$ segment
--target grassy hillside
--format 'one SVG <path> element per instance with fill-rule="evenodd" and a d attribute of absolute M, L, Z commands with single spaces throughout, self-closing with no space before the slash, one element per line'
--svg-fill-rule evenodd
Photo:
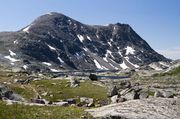
<path fill-rule="evenodd" d="M 19 94 L 28 101 L 30 101 L 30 99 L 34 98 L 38 95 L 40 95 L 47 100 L 52 101 L 57 101 L 69 98 L 76 98 L 78 102 L 79 101 L 79 97 L 87 97 L 94 98 L 96 104 L 100 103 L 102 101 L 107 100 L 106 92 L 106 88 L 95 85 L 94 85 L 92 81 L 85 81 L 81 82 L 79 87 L 73 88 L 70 87 L 70 82 L 67 80 L 62 79 L 58 80 L 51 80 L 43 79 L 45 80 L 32 81 L 28 84 L 23 85 L 15 82 L 16 79 L 26 79 L 28 78 L 26 74 L 22 73 L 12 73 L 14 72 L 0 70 L 0 84 L 6 85 L 7 86 L 16 93 Z M 0 100 L 0 118 L 5 119 L 13 119 L 11 118 L 18 119 L 77 119 L 84 115 L 89 117 L 90 118 L 84 111 L 86 108 L 79 107 L 75 106 L 74 107 L 70 106 L 66 107 L 44 106 L 28 106 L 17 104 L 10 105 L 6 105 L 6 103 Z M 47 92 L 47 95 L 43 95 L 44 92 Z"/>
<path fill-rule="evenodd" d="M 84 115 L 86 115 L 83 108 L 71 107 L 65 107 L 43 106 L 28 106 L 16 104 L 12 105 L 6 105 L 4 102 L 0 101 L 0 118 L 3 119 L 77 119 Z"/>
<path fill-rule="evenodd" d="M 159 76 L 179 76 L 180 74 L 180 66 L 177 67 L 169 71 L 164 73 L 156 74 L 153 75 L 154 77 Z"/>

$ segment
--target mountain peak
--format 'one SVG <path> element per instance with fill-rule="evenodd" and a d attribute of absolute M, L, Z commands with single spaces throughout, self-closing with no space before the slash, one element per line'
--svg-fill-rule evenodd
<path fill-rule="evenodd" d="M 86 25 L 75 20 L 69 17 L 59 13 L 52 12 L 47 14 L 43 15 L 38 18 L 28 26 L 21 30 L 21 32 L 0 33 L 0 42 L 3 42 L 5 47 L 0 53 L 0 62 L 5 62 L 12 67 L 16 66 L 25 67 L 27 70 L 36 68 L 42 71 L 46 70 L 55 71 L 60 68 L 84 70 L 88 69 L 93 70 L 107 70 L 128 69 L 126 68 L 132 69 L 147 65 L 153 62 L 164 61 L 170 61 L 164 57 L 153 50 L 128 24 L 122 24 L 118 23 L 109 25 L 105 27 L 100 26 Z"/>

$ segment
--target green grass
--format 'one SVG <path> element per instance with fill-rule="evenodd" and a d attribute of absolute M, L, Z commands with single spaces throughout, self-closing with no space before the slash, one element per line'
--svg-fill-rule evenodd
<path fill-rule="evenodd" d="M 66 80 L 41 80 L 39 81 L 35 81 L 31 83 L 36 90 L 41 94 L 44 92 L 48 92 L 48 95 L 46 96 L 41 96 L 44 98 L 53 101 L 57 101 L 62 99 L 75 98 L 84 97 L 88 97 L 93 98 L 97 100 L 103 100 L 107 99 L 107 95 L 106 94 L 107 90 L 103 87 L 102 87 L 92 84 L 92 82 L 90 81 L 81 82 L 79 87 L 73 88 L 70 87 L 70 83 Z"/>
<path fill-rule="evenodd" d="M 24 97 L 22 98 L 26 98 L 24 99 L 29 100 L 37 96 L 36 95 L 36 94 L 30 86 L 31 85 L 24 85 L 16 84 L 12 84 L 14 85 L 10 85 L 12 91 L 13 91 L 22 96 Z"/>
<path fill-rule="evenodd" d="M 0 83 L 6 82 L 10 82 L 13 83 L 14 81 L 14 79 L 26 79 L 27 78 L 27 74 L 23 73 L 15 73 L 8 71 L 1 71 L 0 69 Z"/>
<path fill-rule="evenodd" d="M 105 88 L 95 85 L 90 81 L 81 82 L 79 87 L 73 88 L 70 87 L 70 83 L 66 80 L 48 80 L 32 81 L 30 84 L 22 85 L 14 82 L 14 79 L 27 79 L 27 78 L 26 74 L 20 73 L 15 73 L 3 71 L 0 71 L 0 83 L 6 82 L 7 83 L 3 85 L 6 85 L 13 91 L 18 94 L 19 94 L 27 100 L 29 101 L 33 98 L 37 96 L 37 93 L 41 94 L 44 92 L 48 92 L 48 96 L 41 96 L 44 98 L 50 101 L 57 101 L 69 98 L 73 98 L 86 97 L 94 98 L 96 102 L 101 103 L 101 102 L 96 101 L 98 100 L 102 101 L 107 100 L 106 91 L 107 91 Z M 6 105 L 5 102 L 0 101 L 0 119 L 78 119 L 82 116 L 88 116 L 89 119 L 92 118 L 85 112 L 83 110 L 88 108 L 83 108 L 75 106 L 75 107 L 70 106 L 66 107 L 50 106 L 28 106 L 17 104 L 10 105 Z"/>
<path fill-rule="evenodd" d="M 65 107 L 43 106 L 27 106 L 18 104 L 10 105 L 6 105 L 4 102 L 0 101 L 0 118 L 3 119 L 78 119 L 82 116 L 87 114 L 82 110 L 84 110 L 83 108 L 71 107 Z"/>
<path fill-rule="evenodd" d="M 153 77 L 156 77 L 161 76 L 159 77 L 164 76 L 173 76 L 180 75 L 180 66 L 178 67 L 177 67 L 173 69 L 168 72 L 158 74 L 154 74 Z"/>

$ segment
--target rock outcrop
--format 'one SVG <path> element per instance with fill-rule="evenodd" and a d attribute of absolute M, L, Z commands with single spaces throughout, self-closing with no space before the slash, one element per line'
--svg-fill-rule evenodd
<path fill-rule="evenodd" d="M 98 108 L 85 110 L 88 112 L 93 116 L 95 117 L 99 117 L 105 119 L 179 119 L 180 115 L 180 101 L 179 99 L 167 98 L 148 98 L 150 99 L 136 100 L 132 100 L 121 103 L 118 103 L 105 106 Z"/>

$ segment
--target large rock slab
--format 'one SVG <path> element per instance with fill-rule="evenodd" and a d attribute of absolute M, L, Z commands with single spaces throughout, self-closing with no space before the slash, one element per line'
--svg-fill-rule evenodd
<path fill-rule="evenodd" d="M 88 112 L 93 116 L 96 118 L 98 117 L 101 118 L 107 118 L 111 117 L 121 119 L 121 118 L 133 119 L 179 119 L 180 117 L 180 99 L 161 98 L 148 98 L 150 99 L 136 100 L 132 100 L 121 103 L 118 103 L 105 106 L 98 108 L 85 110 Z"/>

